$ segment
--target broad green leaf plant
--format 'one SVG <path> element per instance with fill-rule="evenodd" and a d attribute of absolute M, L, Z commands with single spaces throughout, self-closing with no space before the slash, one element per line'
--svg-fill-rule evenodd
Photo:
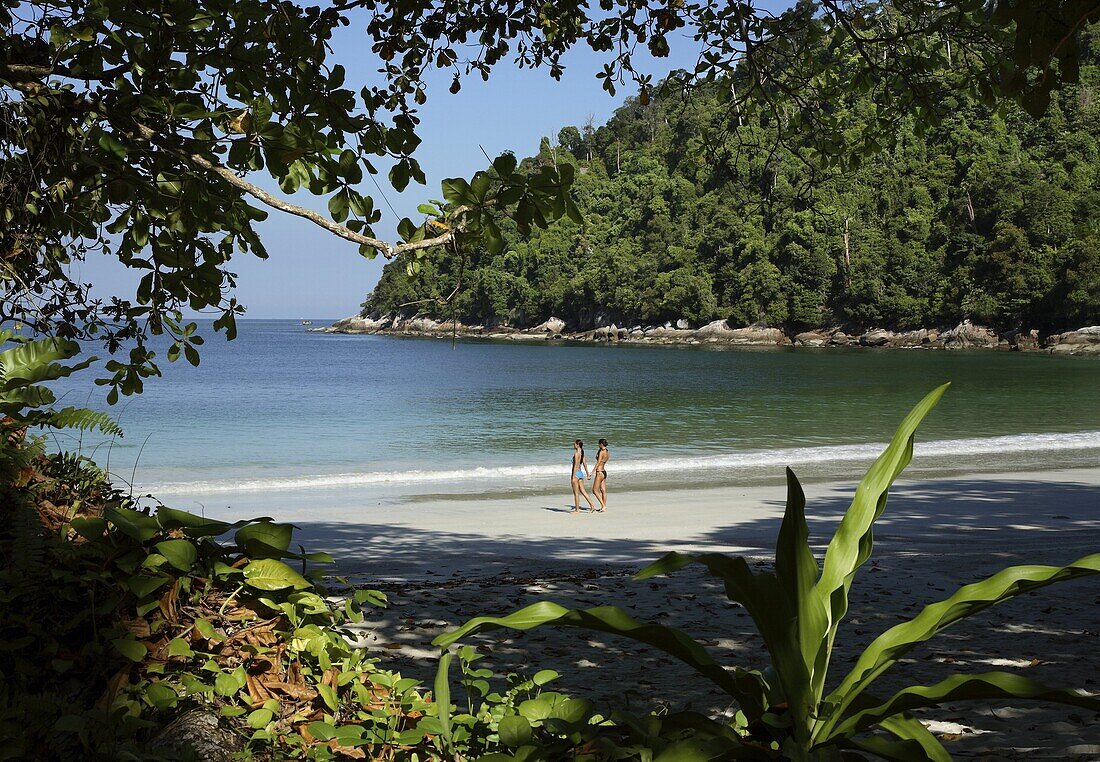
<path fill-rule="evenodd" d="M 839 760 L 855 753 L 904 762 L 952 758 L 937 738 L 909 712 L 961 700 L 1037 699 L 1100 711 L 1100 697 L 1069 689 L 1047 687 L 1022 676 L 1001 671 L 950 675 L 935 684 L 910 686 L 885 697 L 871 693 L 872 684 L 902 657 L 961 619 L 1022 594 L 1058 582 L 1100 573 L 1100 553 L 1093 553 L 1064 566 L 1025 565 L 1009 567 L 981 581 L 964 586 L 943 601 L 926 606 L 918 615 L 883 632 L 867 647 L 847 674 L 827 688 L 830 661 L 856 573 L 871 555 L 874 522 L 884 514 L 890 486 L 911 460 L 915 430 L 947 389 L 945 384 L 927 395 L 902 422 L 889 445 L 865 474 L 819 565 L 810 545 L 803 490 L 791 469 L 787 470 L 787 505 L 777 540 L 774 572 L 753 572 L 745 558 L 715 553 L 692 555 L 672 552 L 638 572 L 637 579 L 647 579 L 698 564 L 723 581 L 727 598 L 747 609 L 769 653 L 772 664 L 759 671 L 719 665 L 699 643 L 675 628 L 637 621 L 615 605 L 573 611 L 551 602 L 540 602 L 503 617 L 478 617 L 433 641 L 443 649 L 437 687 L 446 681 L 449 646 L 466 637 L 495 629 L 525 630 L 544 625 L 575 627 L 623 636 L 653 646 L 684 662 L 728 694 L 740 707 L 729 724 L 686 712 L 663 721 L 682 737 L 675 747 L 676 760 L 748 759 Z M 514 758 L 537 758 L 534 750 L 519 746 Z"/>
<path fill-rule="evenodd" d="M 25 433 L 31 427 L 64 428 L 82 430 L 96 429 L 112 436 L 121 436 L 122 432 L 116 422 L 105 413 L 76 407 L 53 408 L 57 397 L 44 384 L 70 375 L 87 367 L 96 358 L 89 358 L 73 364 L 64 364 L 79 354 L 79 347 L 75 342 L 54 338 L 30 340 L 16 335 L 9 329 L 0 332 L 0 348 L 10 344 L 14 345 L 0 352 L 0 481 L 7 484 L 36 455 L 43 451 L 41 438 L 27 440 Z"/>

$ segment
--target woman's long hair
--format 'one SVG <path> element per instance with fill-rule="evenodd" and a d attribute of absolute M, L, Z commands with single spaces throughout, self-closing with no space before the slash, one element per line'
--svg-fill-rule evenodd
<path fill-rule="evenodd" d="M 585 457 L 584 452 L 583 441 L 577 438 L 574 442 L 575 446 L 579 447 L 580 451 L 580 458 L 576 464 L 577 468 L 581 467 Z"/>

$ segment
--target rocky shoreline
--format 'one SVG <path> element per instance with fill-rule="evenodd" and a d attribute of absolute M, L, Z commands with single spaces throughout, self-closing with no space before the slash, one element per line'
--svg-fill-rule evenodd
<path fill-rule="evenodd" d="M 505 325 L 489 326 L 437 321 L 430 318 L 385 315 L 370 317 L 353 316 L 338 321 L 331 326 L 307 329 L 314 332 L 349 334 L 378 334 L 446 338 L 454 335 L 494 340 L 534 342 L 551 341 L 573 341 L 623 344 L 830 347 L 875 347 L 917 349 L 988 349 L 1014 351 L 1041 351 L 1056 354 L 1100 354 L 1100 325 L 1067 332 L 1045 335 L 1036 330 L 999 333 L 966 320 L 953 328 L 936 328 L 897 332 L 883 329 L 847 332 L 841 326 L 790 334 L 778 328 L 761 326 L 733 327 L 724 319 L 696 328 L 683 319 L 659 326 L 620 327 L 613 324 L 582 331 L 568 331 L 564 320 L 552 318 L 537 326 L 521 329 Z"/>

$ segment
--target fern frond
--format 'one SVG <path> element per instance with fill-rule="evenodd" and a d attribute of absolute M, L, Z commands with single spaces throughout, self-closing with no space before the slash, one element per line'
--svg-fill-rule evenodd
<path fill-rule="evenodd" d="M 55 428 L 61 428 L 76 429 L 82 431 L 97 430 L 107 435 L 122 437 L 123 431 L 119 424 L 105 412 L 91 410 L 86 408 L 67 407 L 60 410 L 46 411 L 41 424 Z"/>

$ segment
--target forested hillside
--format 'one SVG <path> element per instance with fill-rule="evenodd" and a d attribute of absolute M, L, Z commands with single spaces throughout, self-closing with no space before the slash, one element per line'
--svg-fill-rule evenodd
<path fill-rule="evenodd" d="M 558 315 L 578 329 L 606 319 L 619 325 L 652 324 L 683 318 L 698 324 L 725 317 L 735 324 L 767 324 L 795 329 L 836 324 L 903 329 L 956 323 L 967 318 L 1003 329 L 1017 327 L 1064 328 L 1100 323 L 1100 39 L 1091 32 L 1079 85 L 1065 89 L 1038 122 L 1015 107 L 1000 115 L 976 101 L 956 97 L 951 117 L 921 137 L 901 123 L 898 142 L 852 168 L 826 171 L 807 151 L 767 151 L 773 131 L 765 119 L 728 130 L 728 84 L 691 95 L 628 100 L 603 127 L 566 127 L 525 165 L 573 163 L 577 168 L 575 193 L 585 224 L 564 219 L 525 237 L 503 222 L 506 244 L 502 253 L 433 251 L 414 275 L 403 258 L 390 264 L 364 306 L 364 314 L 400 312 L 524 326 Z M 858 136 L 871 109 L 865 95 L 834 106 Z M 451 303 L 442 302 L 461 276 L 461 287 Z M 735 142 L 760 147 L 735 150 Z"/>

